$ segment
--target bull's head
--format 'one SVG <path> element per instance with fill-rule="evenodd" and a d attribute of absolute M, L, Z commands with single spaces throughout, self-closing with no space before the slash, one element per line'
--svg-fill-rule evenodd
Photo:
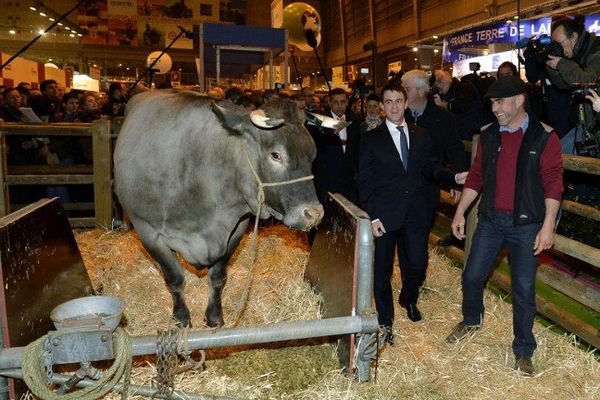
<path fill-rule="evenodd" d="M 212 103 L 212 108 L 224 127 L 232 134 L 240 137 L 239 157 L 245 158 L 241 145 L 247 146 L 250 161 L 263 183 L 283 182 L 311 175 L 312 162 L 316 154 L 316 147 L 310 135 L 303 125 L 304 116 L 293 101 L 286 99 L 278 99 L 265 104 L 263 108 L 250 113 Z M 288 226 L 305 231 L 318 223 L 323 215 L 323 209 L 316 196 L 313 182 L 309 180 L 290 184 L 265 188 L 265 205 L 261 218 L 275 217 Z M 257 205 L 256 199 L 258 183 L 252 175 L 249 165 L 245 161 L 241 165 L 248 170 L 244 177 L 242 192 L 251 194 L 245 199 L 255 213 Z"/>

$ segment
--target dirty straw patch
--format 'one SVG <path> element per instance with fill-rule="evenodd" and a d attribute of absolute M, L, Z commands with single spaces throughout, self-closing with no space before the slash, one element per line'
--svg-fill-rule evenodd
<path fill-rule="evenodd" d="M 537 375 L 531 378 L 522 377 L 513 370 L 512 342 L 512 308 L 490 292 L 485 296 L 486 312 L 484 329 L 469 341 L 448 346 L 443 339 L 460 319 L 460 271 L 452 267 L 449 260 L 432 250 L 425 291 L 420 302 L 425 321 L 414 324 L 407 319 L 403 309 L 396 309 L 396 346 L 383 349 L 380 357 L 376 383 L 357 384 L 348 379 L 340 369 L 333 347 L 321 342 L 258 346 L 212 350 L 207 352 L 206 371 L 188 372 L 178 376 L 175 383 L 176 389 L 197 393 L 253 399 L 529 399 L 600 399 L 600 364 L 592 353 L 585 353 L 573 346 L 574 338 L 556 335 L 540 325 L 534 325 L 539 347 L 534 357 Z M 104 294 L 120 297 L 126 304 L 127 329 L 131 335 L 148 335 L 171 324 L 171 299 L 158 268 L 151 262 L 134 233 L 90 231 L 75 234 L 94 287 Z M 240 326 L 320 318 L 319 298 L 302 279 L 309 252 L 304 236 L 280 226 L 260 230 L 258 261 L 248 305 Z M 232 259 L 223 302 L 226 324 L 230 323 L 243 291 L 250 258 L 251 239 L 247 234 Z M 203 315 L 207 299 L 206 271 L 197 272 L 191 266 L 186 273 L 186 297 L 195 329 L 204 329 Z M 134 384 L 149 385 L 155 373 L 153 357 L 136 362 L 132 378 Z M 401 286 L 397 270 L 393 281 L 396 291 Z"/>

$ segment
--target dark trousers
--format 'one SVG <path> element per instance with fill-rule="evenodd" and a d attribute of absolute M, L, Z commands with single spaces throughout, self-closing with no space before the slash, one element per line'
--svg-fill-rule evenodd
<path fill-rule="evenodd" d="M 374 296 L 380 325 L 392 326 L 394 316 L 394 301 L 392 288 L 390 280 L 393 272 L 393 263 L 395 250 L 397 249 L 400 265 L 401 275 L 403 284 L 400 297 L 405 304 L 416 304 L 420 287 L 424 282 L 428 257 L 428 240 L 429 226 L 427 222 L 420 222 L 412 221 L 407 215 L 407 221 L 400 230 L 389 231 L 375 240 L 374 265 Z"/>
<path fill-rule="evenodd" d="M 532 330 L 536 312 L 535 291 L 535 277 L 537 264 L 533 249 L 536 236 L 541 227 L 541 223 L 536 223 L 517 226 L 513 226 L 513 214 L 497 211 L 492 219 L 481 215 L 474 235 L 471 249 L 462 278 L 463 294 L 463 303 L 462 308 L 465 325 L 478 325 L 482 323 L 484 312 L 483 293 L 486 282 L 495 265 L 498 256 L 504 245 L 508 245 L 510 254 L 513 304 L 513 330 L 514 334 L 513 351 L 516 357 L 531 357 L 536 347 L 536 343 Z"/>

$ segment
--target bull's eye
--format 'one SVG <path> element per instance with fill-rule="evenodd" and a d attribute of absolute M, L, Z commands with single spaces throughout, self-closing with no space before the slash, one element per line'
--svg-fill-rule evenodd
<path fill-rule="evenodd" d="M 276 152 L 272 152 L 271 154 L 271 158 L 275 161 L 280 162 L 282 161 L 282 157 L 280 153 Z"/>

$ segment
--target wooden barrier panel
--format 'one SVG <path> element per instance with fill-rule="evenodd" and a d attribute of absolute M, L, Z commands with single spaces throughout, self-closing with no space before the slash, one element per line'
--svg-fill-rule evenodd
<path fill-rule="evenodd" d="M 0 201 L 0 216 L 6 215 L 10 210 L 8 192 L 8 185 L 71 185 L 94 184 L 94 200 L 95 224 L 90 224 L 90 218 L 79 218 L 72 221 L 73 226 L 93 226 L 111 229 L 112 221 L 113 195 L 112 188 L 112 175 L 111 122 L 102 118 L 91 123 L 59 123 L 39 125 L 30 125 L 19 123 L 3 123 L 0 119 L 0 133 L 2 145 L 2 150 L 0 156 L 0 164 L 3 168 L 0 178 L 0 184 L 3 189 L 3 195 Z M 6 148 L 5 139 L 6 135 L 17 136 L 30 136 L 43 137 L 47 136 L 78 137 L 92 137 L 93 155 L 93 165 L 78 165 L 72 166 L 50 165 L 6 165 Z M 120 129 L 124 119 L 118 119 L 115 128 L 116 134 Z"/>
<path fill-rule="evenodd" d="M 93 157 L 93 174 L 96 227 L 98 228 L 111 229 L 112 221 L 113 192 L 112 183 L 112 163 L 110 122 L 107 120 L 97 120 L 92 123 Z"/>

